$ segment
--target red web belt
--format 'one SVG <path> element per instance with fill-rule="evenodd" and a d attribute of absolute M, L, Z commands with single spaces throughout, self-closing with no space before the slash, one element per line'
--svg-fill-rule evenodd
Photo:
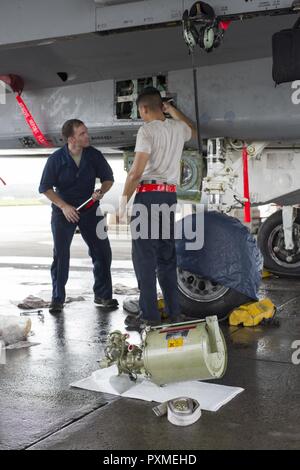
<path fill-rule="evenodd" d="M 143 192 L 176 192 L 176 185 L 170 184 L 165 184 L 161 183 L 163 184 L 140 184 L 137 188 L 136 192 L 138 193 Z"/>

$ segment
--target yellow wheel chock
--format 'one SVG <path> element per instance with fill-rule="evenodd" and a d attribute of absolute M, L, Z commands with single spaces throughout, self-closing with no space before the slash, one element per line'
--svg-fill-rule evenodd
<path fill-rule="evenodd" d="M 165 303 L 163 298 L 162 297 L 158 297 L 157 302 L 158 309 L 160 313 L 161 317 L 162 320 L 166 320 L 168 317 L 168 316 L 165 310 Z"/>
<path fill-rule="evenodd" d="M 262 279 L 268 278 L 272 276 L 272 275 L 269 271 L 265 270 L 263 270 L 262 275 Z"/>
<path fill-rule="evenodd" d="M 242 324 L 243 326 L 250 327 L 255 326 L 259 324 L 263 321 L 268 322 L 273 322 L 275 313 L 276 313 L 276 308 L 272 301 L 268 297 L 259 301 L 245 304 L 235 309 L 230 313 L 229 318 L 229 324 L 232 326 L 236 326 Z M 278 321 L 277 324 L 278 327 Z"/>

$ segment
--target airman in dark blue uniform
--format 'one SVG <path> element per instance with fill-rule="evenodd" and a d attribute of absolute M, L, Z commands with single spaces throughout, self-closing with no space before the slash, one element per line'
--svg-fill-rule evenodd
<path fill-rule="evenodd" d="M 53 288 L 50 312 L 57 313 L 62 310 L 66 295 L 65 286 L 68 280 L 71 242 L 77 225 L 84 240 L 88 246 L 90 255 L 93 263 L 95 304 L 102 307 L 116 308 L 119 304 L 112 296 L 111 263 L 112 256 L 108 236 L 99 238 L 96 232 L 97 225 L 103 216 L 98 214 L 99 201 L 111 187 L 114 181 L 112 169 L 100 151 L 90 146 L 87 128 L 81 120 L 72 119 L 65 123 L 62 130 L 63 137 L 67 143 L 60 149 L 54 152 L 48 159 L 43 172 L 38 192 L 45 194 L 52 202 L 52 214 L 51 223 L 54 245 L 53 262 L 51 268 L 51 272 Z M 75 209 L 92 196 L 95 202 L 92 207 L 85 212 L 80 213 Z M 94 191 L 96 178 L 99 178 L 102 184 L 100 190 Z"/>

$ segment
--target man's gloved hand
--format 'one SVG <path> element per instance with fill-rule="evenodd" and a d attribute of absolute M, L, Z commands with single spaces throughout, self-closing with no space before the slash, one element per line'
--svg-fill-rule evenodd
<path fill-rule="evenodd" d="M 68 222 L 73 223 L 78 223 L 78 222 L 80 218 L 79 214 L 76 209 L 76 208 L 68 204 L 66 204 L 61 208 L 64 215 L 68 221 Z"/>
<path fill-rule="evenodd" d="M 103 198 L 104 195 L 101 189 L 96 190 L 94 193 L 93 193 L 91 197 L 94 199 L 92 200 L 98 201 Z"/>

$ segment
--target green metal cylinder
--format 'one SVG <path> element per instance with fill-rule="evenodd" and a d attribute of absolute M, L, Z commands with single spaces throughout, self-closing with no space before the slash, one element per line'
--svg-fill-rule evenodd
<path fill-rule="evenodd" d="M 190 380 L 205 380 L 221 378 L 225 373 L 227 365 L 227 350 L 225 341 L 219 326 L 217 316 L 208 317 L 204 320 L 155 328 L 148 331 L 145 340 L 143 357 L 144 367 L 146 372 L 154 383 L 160 385 L 175 382 Z"/>

